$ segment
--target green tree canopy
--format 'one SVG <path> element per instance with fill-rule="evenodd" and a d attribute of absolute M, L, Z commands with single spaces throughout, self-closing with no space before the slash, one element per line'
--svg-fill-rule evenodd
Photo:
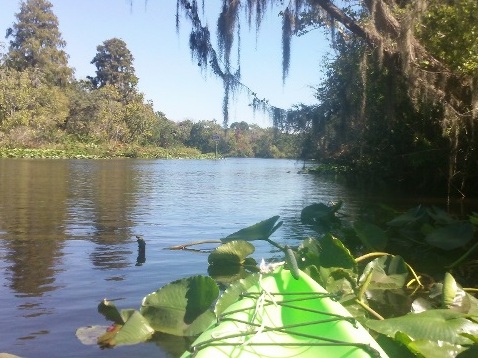
<path fill-rule="evenodd" d="M 113 38 L 103 42 L 103 44 L 97 46 L 97 53 L 91 62 L 97 68 L 95 77 L 88 77 L 96 88 L 101 88 L 107 85 L 115 86 L 123 95 L 127 95 L 135 91 L 136 86 L 138 82 L 133 65 L 134 57 L 127 47 L 127 44 L 122 40 L 117 38 Z"/>
<path fill-rule="evenodd" d="M 52 4 L 46 0 L 28 0 L 21 3 L 20 12 L 16 14 L 17 22 L 7 30 L 6 38 L 11 38 L 10 43 L 9 50 L 6 57 L 6 62 L 8 66 L 16 70 L 21 71 L 28 69 L 37 69 L 44 73 L 46 81 L 51 84 L 65 86 L 71 79 L 73 73 L 72 69 L 68 67 L 68 57 L 66 53 L 63 49 L 66 45 L 62 37 L 58 27 L 58 20 L 52 9 Z"/>
<path fill-rule="evenodd" d="M 363 0 L 359 1 L 307 0 L 286 1 L 278 0 L 224 0 L 216 18 L 218 38 L 216 46 L 213 42 L 208 24 L 212 23 L 204 9 L 204 1 L 190 0 L 177 0 L 177 25 L 183 17 L 191 24 L 190 45 L 193 57 L 201 67 L 209 69 L 222 80 L 224 89 L 223 115 L 226 124 L 228 120 L 228 108 L 230 93 L 241 88 L 253 97 L 253 108 L 269 111 L 276 126 L 282 124 L 290 118 L 288 111 L 272 106 L 265 100 L 259 98 L 254 91 L 241 82 L 240 65 L 234 68 L 230 59 L 234 44 L 240 52 L 240 36 L 241 22 L 246 21 L 258 31 L 267 11 L 274 12 L 283 18 L 282 29 L 278 29 L 278 36 L 282 36 L 283 48 L 283 75 L 285 79 L 292 56 L 290 43 L 293 37 L 318 28 L 325 29 L 331 36 L 332 48 L 338 40 L 361 42 L 368 50 L 362 52 L 361 63 L 366 63 L 364 59 L 371 50 L 383 69 L 397 75 L 389 78 L 402 78 L 406 86 L 406 94 L 419 111 L 424 102 L 441 106 L 443 110 L 441 120 L 442 134 L 448 141 L 447 153 L 448 167 L 437 169 L 448 174 L 448 187 L 463 193 L 473 176 L 478 174 L 478 152 L 475 147 L 478 134 L 478 74 L 476 70 L 476 21 L 478 8 L 473 0 L 428 1 L 424 0 Z M 368 99 L 356 97 L 357 101 L 365 106 Z M 358 81 L 367 80 L 367 75 L 358 76 Z M 367 72 L 366 66 L 359 71 Z M 363 106 L 360 110 L 364 114 Z"/>

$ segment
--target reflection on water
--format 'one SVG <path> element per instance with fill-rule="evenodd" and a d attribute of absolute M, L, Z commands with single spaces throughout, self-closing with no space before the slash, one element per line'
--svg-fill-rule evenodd
<path fill-rule="evenodd" d="M 113 299 L 120 308 L 137 308 L 143 296 L 172 280 L 194 274 L 207 274 L 207 258 L 206 254 L 163 250 L 167 247 L 193 241 L 219 238 L 274 215 L 280 215 L 285 224 L 273 237 L 279 241 L 301 239 L 308 234 L 299 224 L 301 208 L 312 203 L 344 200 L 346 212 L 353 214 L 361 200 L 341 186 L 313 176 L 298 174 L 303 164 L 287 160 L 230 159 L 217 161 L 105 160 L 24 160 L 0 159 L 0 283 L 2 287 L 0 298 L 0 314 L 3 322 L 11 322 L 9 329 L 2 333 L 2 351 L 28 357 L 45 356 L 79 356 L 84 357 L 177 356 L 187 344 L 184 340 L 158 334 L 154 342 L 102 351 L 96 347 L 84 346 L 75 338 L 75 330 L 83 326 L 108 324 L 96 311 L 97 304 L 105 297 Z M 269 247 L 258 244 L 254 258 L 275 256 Z M 146 251 L 142 251 L 138 235 L 144 237 Z"/>

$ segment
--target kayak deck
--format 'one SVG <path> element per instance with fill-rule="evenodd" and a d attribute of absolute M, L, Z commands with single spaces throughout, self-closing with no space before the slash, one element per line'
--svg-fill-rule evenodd
<path fill-rule="evenodd" d="M 341 357 L 353 358 L 388 357 L 365 329 L 351 316 L 347 310 L 316 282 L 302 272 L 298 280 L 294 279 L 288 270 L 280 269 L 278 272 L 260 276 L 259 281 L 241 295 L 240 299 L 227 308 L 218 318 L 218 322 L 205 331 L 193 344 L 190 350 L 183 357 L 191 356 L 202 357 Z"/>

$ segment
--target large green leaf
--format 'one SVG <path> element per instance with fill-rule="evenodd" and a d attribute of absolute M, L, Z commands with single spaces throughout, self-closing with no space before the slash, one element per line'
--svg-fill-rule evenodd
<path fill-rule="evenodd" d="M 431 310 L 415 314 L 409 314 L 402 316 L 379 321 L 375 320 L 369 320 L 365 321 L 366 325 L 377 332 L 384 334 L 390 337 L 395 337 L 398 331 L 406 334 L 413 340 L 424 340 L 448 342 L 452 344 L 472 344 L 471 340 L 461 335 L 463 332 L 474 336 L 478 334 L 478 324 L 468 319 L 471 316 L 446 309 L 439 309 L 437 310 Z"/>
<path fill-rule="evenodd" d="M 359 281 L 361 285 L 367 284 L 366 289 L 397 289 L 402 288 L 405 284 L 409 273 L 405 261 L 399 256 L 388 255 L 379 257 L 367 264 Z"/>
<path fill-rule="evenodd" d="M 208 257 L 208 263 L 211 265 L 240 265 L 243 263 L 247 256 L 251 255 L 255 250 L 254 246 L 250 243 L 246 241 L 240 240 L 234 240 L 221 245 L 214 250 Z"/>
<path fill-rule="evenodd" d="M 211 324 L 215 318 L 214 313 L 209 309 L 219 294 L 219 290 L 213 279 L 207 276 L 194 276 L 176 281 L 175 281 L 144 297 L 140 311 L 155 330 L 166 333 L 179 336 L 186 336 L 199 334 Z"/>
<path fill-rule="evenodd" d="M 110 346 L 117 345 L 126 345 L 135 344 L 143 342 L 147 340 L 151 337 L 154 332 L 154 330 L 149 324 L 147 320 L 138 311 L 134 311 L 124 324 L 109 343 Z"/>
<path fill-rule="evenodd" d="M 431 232 L 425 237 L 425 241 L 430 245 L 444 250 L 451 250 L 465 246 L 468 243 L 473 239 L 473 225 L 468 222 L 458 222 L 446 226 L 437 228 Z"/>
<path fill-rule="evenodd" d="M 412 352 L 417 356 L 421 357 L 446 358 L 453 358 L 465 349 L 462 346 L 453 344 L 448 342 L 425 340 L 427 339 L 414 340 L 403 332 L 397 332 L 394 339 L 403 344 Z"/>
<path fill-rule="evenodd" d="M 319 240 L 319 266 L 328 267 L 339 267 L 356 271 L 357 265 L 355 259 L 347 248 L 343 244 L 341 241 L 330 234 L 328 234 Z"/>
<path fill-rule="evenodd" d="M 341 241 L 330 234 L 328 234 L 319 240 L 311 238 L 305 239 L 298 248 L 297 255 L 297 261 L 301 269 L 312 274 L 314 279 L 330 292 L 340 292 L 338 291 L 348 292 L 350 288 L 356 286 L 357 274 L 357 265 L 355 259 Z"/>
<path fill-rule="evenodd" d="M 240 230 L 220 240 L 224 243 L 236 240 L 243 240 L 247 241 L 258 240 L 265 240 L 269 238 L 282 224 L 282 222 L 277 223 L 279 216 L 275 216 Z"/>
<path fill-rule="evenodd" d="M 387 235 L 384 230 L 376 225 L 369 223 L 361 221 L 357 221 L 354 223 L 354 227 L 356 234 L 361 241 L 369 250 L 376 251 L 383 251 L 386 247 L 388 243 L 388 239 Z"/>
<path fill-rule="evenodd" d="M 447 272 L 445 276 L 443 284 L 442 299 L 442 307 L 445 308 L 450 308 L 456 303 L 455 300 L 458 290 L 458 286 L 455 279 L 454 278 L 451 274 Z"/>

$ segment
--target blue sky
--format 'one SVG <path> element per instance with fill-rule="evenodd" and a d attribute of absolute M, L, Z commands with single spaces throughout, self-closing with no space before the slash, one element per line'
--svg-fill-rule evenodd
<path fill-rule="evenodd" d="M 129 0 L 50 0 L 55 14 L 58 18 L 63 39 L 67 42 L 66 51 L 69 55 L 69 65 L 75 68 L 75 76 L 80 79 L 95 74 L 95 67 L 89 63 L 96 54 L 96 47 L 104 41 L 115 37 L 123 39 L 135 58 L 134 65 L 139 81 L 139 90 L 144 93 L 145 98 L 153 101 L 155 110 L 164 112 L 169 119 L 176 121 L 190 119 L 195 121 L 215 119 L 222 124 L 222 83 L 210 73 L 201 72 L 196 62 L 191 60 L 188 42 L 189 28 L 185 19 L 178 35 L 175 26 L 176 0 L 134 0 L 131 8 Z M 249 30 L 243 23 L 241 39 L 241 67 L 242 81 L 262 98 L 267 98 L 273 105 L 286 108 L 299 103 L 311 104 L 315 102 L 311 86 L 315 87 L 320 83 L 322 58 L 328 52 L 328 40 L 317 30 L 302 37 L 293 39 L 291 65 L 286 83 L 282 85 L 281 24 L 278 15 L 280 9 L 276 7 L 269 11 L 257 37 L 254 29 Z M 271 120 L 259 113 L 254 114 L 248 104 L 250 100 L 245 94 L 239 94 L 230 108 L 230 122 L 244 121 L 266 127 L 271 125 Z M 8 46 L 4 33 L 16 20 L 14 16 L 20 9 L 20 0 L 1 0 L 0 25 L 0 45 Z M 207 0 L 206 15 L 210 29 L 215 28 L 216 20 L 222 1 L 218 0 Z"/>

